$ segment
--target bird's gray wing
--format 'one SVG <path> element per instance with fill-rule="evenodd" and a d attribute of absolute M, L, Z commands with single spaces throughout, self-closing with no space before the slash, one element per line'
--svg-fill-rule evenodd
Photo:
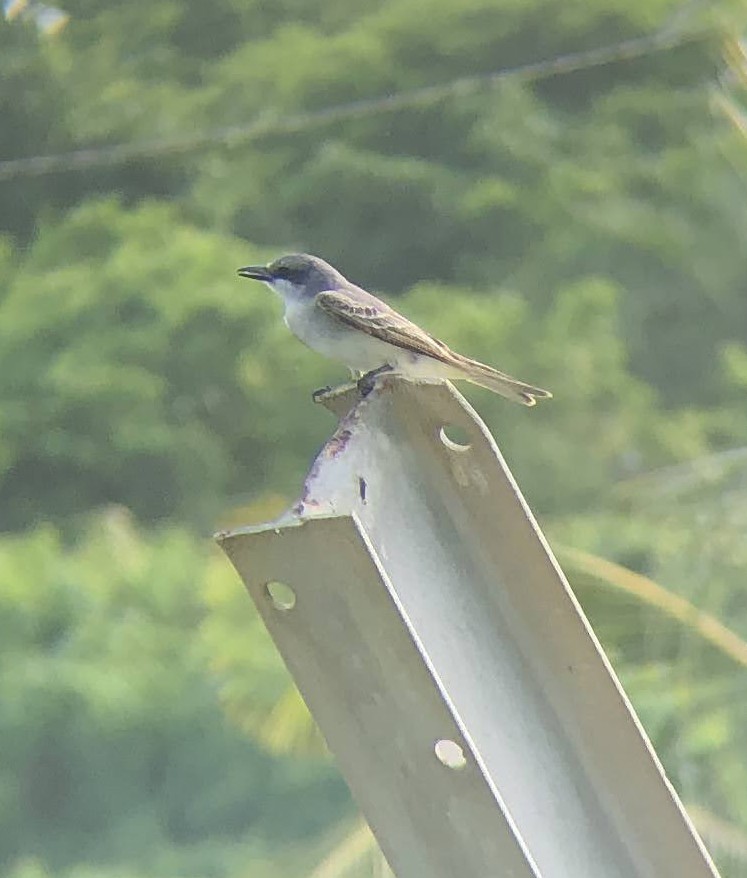
<path fill-rule="evenodd" d="M 457 357 L 446 344 L 432 336 L 388 306 L 383 303 L 363 303 L 341 291 L 325 291 L 316 295 L 315 303 L 334 319 L 394 346 L 427 356 L 445 363 L 454 364 Z"/>

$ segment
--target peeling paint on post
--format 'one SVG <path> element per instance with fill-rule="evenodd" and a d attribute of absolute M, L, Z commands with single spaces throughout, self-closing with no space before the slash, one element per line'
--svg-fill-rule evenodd
<path fill-rule="evenodd" d="M 363 401 L 353 392 L 328 396 L 325 402 L 342 420 L 315 461 L 297 505 L 276 523 L 220 534 L 218 539 L 242 577 L 396 875 L 400 878 L 537 878 L 712 878 L 716 871 L 683 810 L 562 573 L 488 431 L 465 400 L 449 385 L 414 385 L 385 377 Z M 283 609 L 267 590 L 270 582 L 288 587 Z"/>

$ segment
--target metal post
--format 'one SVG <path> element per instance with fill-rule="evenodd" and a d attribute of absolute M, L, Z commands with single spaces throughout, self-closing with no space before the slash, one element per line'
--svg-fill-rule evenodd
<path fill-rule="evenodd" d="M 314 463 L 298 505 L 277 523 L 220 534 L 218 539 L 242 577 L 398 878 L 655 878 L 705 878 L 716 874 L 562 573 L 485 425 L 451 385 L 416 385 L 387 378 L 363 401 L 351 394 L 331 397 L 328 403 L 343 418 Z M 454 427 L 467 437 L 461 445 L 449 437 Z M 282 594 L 278 581 L 293 591 Z"/>

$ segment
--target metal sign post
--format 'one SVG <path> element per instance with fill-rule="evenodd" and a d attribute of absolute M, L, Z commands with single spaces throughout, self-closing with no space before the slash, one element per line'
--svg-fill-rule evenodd
<path fill-rule="evenodd" d="M 219 540 L 244 581 L 397 878 L 713 878 L 716 871 L 683 810 L 579 606 L 489 432 L 463 398 L 449 385 L 415 385 L 387 378 L 363 401 L 352 393 L 330 397 L 326 403 L 341 416 L 339 426 L 314 463 L 297 506 L 276 523 L 219 534 Z"/>

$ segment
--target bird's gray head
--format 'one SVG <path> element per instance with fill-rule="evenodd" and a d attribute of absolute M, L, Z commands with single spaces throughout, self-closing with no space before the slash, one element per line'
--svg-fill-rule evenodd
<path fill-rule="evenodd" d="M 283 256 L 266 266 L 248 266 L 237 270 L 240 276 L 265 282 L 284 297 L 311 297 L 322 291 L 333 290 L 345 285 L 346 280 L 339 272 L 321 258 L 306 254 L 291 254 Z"/>

